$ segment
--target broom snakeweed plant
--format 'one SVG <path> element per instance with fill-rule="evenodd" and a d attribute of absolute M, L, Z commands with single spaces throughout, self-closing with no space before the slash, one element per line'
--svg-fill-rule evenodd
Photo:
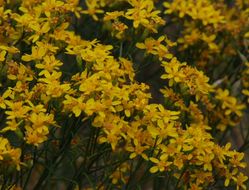
<path fill-rule="evenodd" d="M 0 0 L 0 190 L 55 189 L 99 189 L 168 189 L 196 190 L 207 189 L 248 189 L 248 158 L 249 130 L 248 126 L 249 80 L 248 44 L 249 40 L 249 1 L 237 0 L 230 1 L 194 0 L 59 0 Z"/>

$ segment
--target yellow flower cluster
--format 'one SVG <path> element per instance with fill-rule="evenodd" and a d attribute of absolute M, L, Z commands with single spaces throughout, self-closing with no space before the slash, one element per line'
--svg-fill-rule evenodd
<path fill-rule="evenodd" d="M 13 148 L 10 144 L 8 140 L 6 138 L 0 137 L 0 165 L 5 167 L 5 169 L 8 169 L 8 166 L 11 165 L 15 165 L 16 169 L 19 170 L 20 170 L 20 163 L 21 149 L 19 148 Z"/>
<path fill-rule="evenodd" d="M 231 143 L 220 145 L 213 131 L 220 132 L 238 123 L 246 106 L 230 94 L 229 90 L 210 84 L 214 81 L 208 70 L 198 69 L 199 63 L 212 60 L 210 54 L 216 54 L 220 61 L 226 59 L 217 54 L 226 43 L 218 38 L 218 32 L 231 31 L 226 24 L 234 17 L 226 18 L 225 6 L 220 3 L 207 0 L 175 0 L 170 3 L 164 2 L 165 13 L 173 17 L 176 13 L 183 21 L 182 36 L 174 41 L 169 40 L 162 27 L 168 24 L 161 15 L 162 2 L 150 0 L 86 0 L 81 7 L 79 0 L 40 0 L 0 1 L 0 156 L 0 188 L 19 186 L 25 190 L 37 165 L 42 170 L 34 190 L 42 185 L 45 189 L 50 176 L 52 181 L 57 178 L 52 173 L 61 166 L 60 162 L 67 160 L 66 153 L 76 166 L 69 181 L 80 180 L 82 175 L 97 177 L 93 181 L 99 189 L 116 188 L 135 188 L 133 183 L 141 162 L 146 175 L 157 177 L 158 173 L 163 176 L 171 176 L 174 180 L 174 187 L 193 190 L 206 188 L 221 180 L 220 185 L 225 187 L 234 185 L 239 189 L 246 189 L 245 183 L 248 177 L 241 170 L 247 166 L 243 159 L 245 154 L 231 149 Z M 158 63 L 163 68 L 159 77 L 164 86 L 158 90 L 164 97 L 163 102 L 155 103 L 148 84 L 137 82 L 135 64 L 142 60 L 139 56 L 147 58 L 150 63 Z M 82 18 L 91 19 L 91 23 L 100 24 L 102 32 L 113 31 L 105 35 L 110 39 L 100 36 L 82 35 L 77 23 Z M 2 168 L 14 168 L 18 169 L 13 180 L 7 180 Z M 190 51 L 191 59 L 180 56 L 194 45 L 201 49 Z M 248 81 L 244 80 L 244 94 L 248 96 Z M 84 182 L 78 182 L 83 190 L 90 186 Z M 236 5 L 243 11 L 245 5 L 241 3 Z M 181 53 L 172 53 L 174 48 L 179 48 Z M 80 26 L 85 30 L 88 24 L 83 22 Z M 103 172 L 104 181 L 101 176 L 102 166 L 107 173 Z M 118 165 L 113 166 L 111 161 L 118 161 Z M 245 16 L 233 22 L 242 22 Z M 75 158 L 74 151 L 81 153 Z M 243 73 L 247 78 L 248 68 Z M 76 165 L 83 159 L 82 166 Z"/>
<path fill-rule="evenodd" d="M 174 25 L 179 25 L 179 20 L 182 24 L 183 30 L 179 31 L 180 35 L 178 37 L 177 41 L 179 44 L 178 48 L 180 51 L 184 51 L 194 57 L 196 61 L 197 66 L 202 67 L 207 67 L 207 64 L 217 64 L 231 58 L 236 54 L 236 50 L 238 46 L 241 46 L 242 38 L 237 38 L 240 36 L 247 36 L 247 27 L 249 23 L 248 18 L 248 3 L 245 1 L 236 0 L 232 6 L 222 1 L 213 2 L 209 0 L 204 0 L 196 1 L 192 0 L 180 1 L 174 0 L 173 2 L 164 2 L 165 14 L 169 16 Z M 198 48 L 198 51 L 191 51 L 191 49 L 195 49 Z"/>
<path fill-rule="evenodd" d="M 235 97 L 229 96 L 229 91 L 227 90 L 223 91 L 220 89 L 218 89 L 216 97 L 218 100 L 222 101 L 222 106 L 221 106 L 225 111 L 225 115 L 230 115 L 228 114 L 234 113 L 239 116 L 242 116 L 242 112 L 241 110 L 245 108 L 245 105 L 241 104 L 239 104 L 237 103 L 237 99 Z"/>
<path fill-rule="evenodd" d="M 170 14 L 174 12 L 178 12 L 180 18 L 184 17 L 185 15 L 189 16 L 193 19 L 196 20 L 200 20 L 203 24 L 204 25 L 212 24 L 215 28 L 216 27 L 221 23 L 225 22 L 224 17 L 221 13 L 219 9 L 218 11 L 209 0 L 201 0 L 197 1 L 193 0 L 189 0 L 183 1 L 179 0 L 175 0 L 171 3 L 165 2 L 164 5 L 167 9 L 165 12 L 166 14 Z"/>
<path fill-rule="evenodd" d="M 164 59 L 170 59 L 174 56 L 169 52 L 169 48 L 176 45 L 176 43 L 173 43 L 168 40 L 166 36 L 161 36 L 156 40 L 152 38 L 146 38 L 144 43 L 138 43 L 137 42 L 136 47 L 140 49 L 145 49 L 146 51 L 146 53 L 158 56 L 161 62 Z M 166 45 L 162 44 L 163 41 L 164 43 L 165 41 Z"/>
<path fill-rule="evenodd" d="M 157 33 L 157 27 L 165 24 L 165 21 L 158 15 L 162 12 L 154 9 L 156 8 L 152 0 L 115 0 L 117 1 L 109 0 L 96 0 L 90 1 L 86 1 L 87 10 L 80 11 L 84 14 L 92 15 L 93 20 L 98 21 L 99 19 L 96 14 L 102 14 L 104 13 L 104 18 L 102 19 L 105 23 L 107 29 L 112 31 L 112 33 L 116 38 L 120 39 L 124 38 L 125 34 L 129 27 L 125 23 L 128 21 L 123 21 L 124 19 L 131 20 L 135 29 L 139 28 L 144 27 L 150 31 Z M 119 11 L 115 10 L 110 12 L 103 12 L 103 8 L 107 6 L 109 7 L 113 7 L 126 2 L 130 5 L 125 11 Z"/>

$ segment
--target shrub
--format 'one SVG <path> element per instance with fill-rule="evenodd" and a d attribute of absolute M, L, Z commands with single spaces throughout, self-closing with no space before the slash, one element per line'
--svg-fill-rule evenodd
<path fill-rule="evenodd" d="M 248 119 L 249 85 L 248 39 L 249 35 L 249 5 L 246 1 L 176 0 L 170 1 L 148 0 L 28 0 L 16 1 L 0 1 L 0 66 L 1 70 L 0 105 L 0 189 L 149 189 L 222 189 L 227 188 L 246 189 L 247 174 L 245 170 L 244 152 L 248 149 L 249 134 L 242 119 Z M 230 143 L 234 133 L 243 136 L 242 141 Z"/>

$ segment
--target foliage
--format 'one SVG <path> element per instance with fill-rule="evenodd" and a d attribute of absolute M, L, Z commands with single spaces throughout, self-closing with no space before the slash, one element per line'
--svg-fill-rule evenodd
<path fill-rule="evenodd" d="M 21 0 L 0 0 L 0 150 L 0 189 L 145 189 L 149 187 L 156 189 L 187 189 L 191 190 L 208 189 L 246 189 L 247 174 L 244 156 L 249 146 L 249 127 L 240 129 L 243 140 L 242 144 L 229 143 L 231 134 L 243 124 L 242 119 L 248 117 L 249 91 L 249 64 L 248 59 L 249 23 L 249 1 L 175 0 L 171 1 L 149 0 Z"/>

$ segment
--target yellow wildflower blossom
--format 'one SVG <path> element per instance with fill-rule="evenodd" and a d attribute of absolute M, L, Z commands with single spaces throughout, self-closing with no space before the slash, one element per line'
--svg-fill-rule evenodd
<path fill-rule="evenodd" d="M 239 190 L 241 188 L 245 190 L 246 190 L 247 186 L 246 188 L 246 185 L 243 183 L 248 180 L 248 177 L 243 174 L 244 173 L 239 173 L 239 175 L 235 177 L 233 177 L 233 178 L 237 185 L 236 184 L 236 189 Z"/>
<path fill-rule="evenodd" d="M 1 51 L 0 54 L 0 60 L 2 63 L 5 59 L 5 56 L 7 52 L 5 51 Z"/>
<path fill-rule="evenodd" d="M 36 46 L 38 47 L 33 46 L 32 49 L 32 54 L 30 55 L 27 54 L 22 56 L 22 60 L 28 62 L 28 61 L 37 60 L 41 60 L 45 55 L 47 50 L 45 49 L 47 48 L 42 47 L 40 47 Z"/>
<path fill-rule="evenodd" d="M 169 86 L 173 86 L 174 82 L 179 83 L 177 82 L 182 82 L 184 80 L 185 76 L 185 75 L 180 68 L 184 66 L 184 64 L 181 64 L 175 57 L 169 62 L 163 62 L 164 67 L 166 72 L 166 74 L 164 74 L 160 77 L 163 79 L 169 79 Z"/>
<path fill-rule="evenodd" d="M 87 10 L 82 10 L 81 13 L 85 14 L 89 14 L 96 22 L 98 19 L 98 18 L 96 14 L 104 13 L 105 12 L 101 9 L 100 8 L 99 0 L 86 0 Z"/>
<path fill-rule="evenodd" d="M 168 161 L 168 155 L 166 154 L 162 154 L 159 158 L 159 159 L 152 157 L 150 158 L 150 162 L 151 161 L 157 165 L 152 167 L 151 166 L 150 171 L 151 173 L 155 173 L 159 171 L 160 172 L 167 171 L 169 166 L 173 163 L 172 162 Z"/>
<path fill-rule="evenodd" d="M 28 111 L 29 111 L 29 107 L 22 104 L 24 103 L 21 101 L 18 102 L 6 101 L 7 109 L 5 112 L 8 116 L 7 117 L 8 119 L 21 118 L 25 118 Z M 11 110 L 8 110 L 9 109 Z"/>

